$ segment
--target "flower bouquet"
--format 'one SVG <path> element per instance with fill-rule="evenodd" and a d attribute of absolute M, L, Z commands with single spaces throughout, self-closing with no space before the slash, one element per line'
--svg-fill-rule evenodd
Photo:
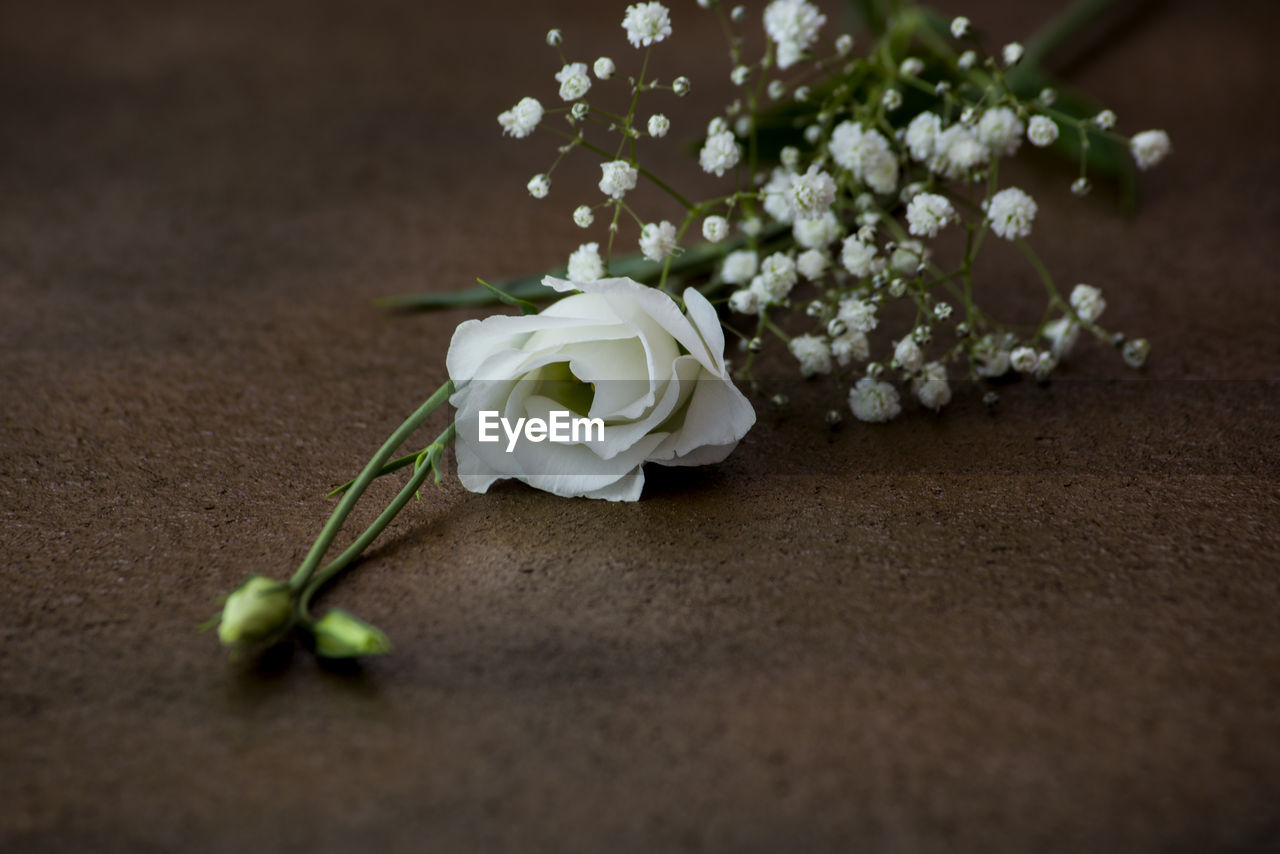
<path fill-rule="evenodd" d="M 600 193 L 565 212 L 593 237 L 569 252 L 564 270 L 456 292 L 387 298 L 384 306 L 438 308 L 499 302 L 516 311 L 459 323 L 446 356 L 447 381 L 402 424 L 353 480 L 333 491 L 339 503 L 292 579 L 280 582 L 256 574 L 230 595 L 215 623 L 223 644 L 267 644 L 294 630 L 324 658 L 377 654 L 391 648 L 383 632 L 340 609 L 312 616 L 314 595 L 353 562 L 431 477 L 440 482 L 446 448 L 454 445 L 459 481 L 475 493 L 507 478 L 559 496 L 634 501 L 642 495 L 645 465 L 690 466 L 720 462 L 756 422 L 754 408 L 735 382 L 755 387 L 755 358 L 771 346 L 788 352 L 798 376 L 828 383 L 843 401 L 820 414 L 834 429 L 850 414 L 859 422 L 892 421 L 910 401 L 937 412 L 951 401 L 953 381 L 971 381 L 993 405 L 993 383 L 1027 376 L 1045 382 L 1085 332 L 1118 347 L 1125 362 L 1138 369 L 1148 357 L 1149 343 L 1101 327 L 1106 302 L 1100 289 L 1082 282 L 1062 291 L 1029 243 L 1039 206 L 1025 190 L 1001 184 L 1000 163 L 1025 145 L 1056 150 L 1079 164 L 1069 193 L 1085 195 L 1098 177 L 1124 184 L 1168 155 L 1171 141 L 1160 129 L 1120 136 L 1115 115 L 1080 95 L 1047 85 L 1038 60 L 1107 4 L 1106 0 L 1076 0 L 1036 38 L 988 48 L 974 24 L 904 3 L 855 2 L 871 40 L 861 51 L 850 33 L 824 37 L 827 17 L 808 0 L 773 0 L 755 17 L 743 7 L 697 0 L 723 26 L 735 96 L 695 129 L 697 167 L 720 186 L 711 198 L 692 200 L 640 161 L 640 150 L 677 133 L 660 100 L 692 94 L 692 80 L 653 71 L 655 48 L 674 37 L 669 11 L 660 1 L 628 5 L 621 18 L 623 60 L 571 53 L 560 29 L 545 36 L 558 61 L 545 92 L 524 96 L 497 117 L 502 132 L 518 140 L 537 135 L 556 138 L 554 161 L 526 185 L 535 199 L 548 197 L 556 169 L 571 158 L 593 160 Z M 979 304 L 975 260 L 989 241 L 1007 241 L 1022 253 L 1045 295 L 1039 321 L 1020 325 Z M 404 469 L 412 472 L 389 506 L 335 558 L 325 559 L 348 515 L 374 479 Z M 396 458 L 399 448 L 446 402 L 455 411 L 450 425 L 424 448 Z M 628 200 L 642 180 L 670 200 L 671 216 L 646 220 Z M 763 48 L 749 56 L 747 46 L 763 32 Z M 604 108 L 611 94 L 623 107 Z"/>

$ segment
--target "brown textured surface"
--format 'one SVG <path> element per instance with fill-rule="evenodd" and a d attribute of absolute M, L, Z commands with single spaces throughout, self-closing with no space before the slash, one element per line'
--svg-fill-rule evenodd
<path fill-rule="evenodd" d="M 915 411 L 893 426 L 826 432 L 815 418 L 767 413 L 733 458 L 711 471 L 652 473 L 646 499 L 631 506 L 563 500 L 512 487 L 475 497 L 451 482 L 408 510 L 355 573 L 327 598 L 385 627 L 398 649 L 354 674 L 322 671 L 310 657 L 229 664 L 212 637 L 191 630 L 247 572 L 289 573 L 326 514 L 325 489 L 347 477 L 442 375 L 441 361 L 457 314 L 391 318 L 367 308 L 373 296 L 537 269 L 558 261 L 580 237 L 566 216 L 591 185 L 567 173 L 543 204 L 524 197 L 523 183 L 550 155 L 547 140 L 503 140 L 492 117 L 528 91 L 552 99 L 546 26 L 564 26 L 574 56 L 628 55 L 616 19 L 592 2 L 540 4 L 513 19 L 510 4 L 78 2 L 0 9 L 0 602 L 0 849 L 8 851 L 481 850 L 1254 851 L 1280 848 L 1280 511 L 1276 380 L 1280 375 L 1276 262 L 1280 121 L 1273 105 L 1276 29 L 1270 2 L 1166 2 L 1071 67 L 1072 80 L 1102 96 L 1129 129 L 1168 127 L 1178 151 L 1145 181 L 1142 216 L 1127 219 L 1098 198 L 1080 204 L 1043 174 L 1022 180 L 1042 202 L 1035 243 L 1061 279 L 1103 285 L 1113 326 L 1149 334 L 1157 353 L 1140 383 L 1104 348 L 1088 345 L 1052 387 L 1010 386 L 994 419 L 968 394 L 938 420 Z M 665 66 L 712 90 L 725 73 L 708 23 L 681 6 Z M 1044 20 L 1045 5 L 948 2 L 1008 39 Z M 1016 258 L 994 255 L 992 286 L 1025 278 Z M 804 385 L 792 395 L 820 412 L 832 390 Z"/>

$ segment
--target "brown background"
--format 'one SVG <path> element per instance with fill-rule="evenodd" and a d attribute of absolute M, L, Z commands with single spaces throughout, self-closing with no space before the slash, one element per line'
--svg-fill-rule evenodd
<path fill-rule="evenodd" d="M 1276 381 L 1280 376 L 1276 259 L 1280 121 L 1275 110 L 1277 30 L 1270 1 L 1145 3 L 1106 38 L 1057 58 L 1058 69 L 1118 112 L 1123 130 L 1167 127 L 1177 152 L 1144 180 L 1140 216 L 1124 216 L 1101 193 L 1077 202 L 1054 169 L 1013 173 L 1042 203 L 1033 241 L 1060 279 L 1103 286 L 1111 325 L 1154 340 L 1152 364 L 1136 376 L 1106 347 L 1090 341 L 1050 387 L 1008 386 L 994 418 L 968 389 L 940 419 L 914 409 L 893 425 L 826 431 L 819 414 L 843 395 L 838 386 L 794 383 L 790 364 L 765 367 L 765 394 L 792 385 L 793 411 L 776 416 L 759 397 L 760 422 L 729 462 L 701 472 L 652 472 L 645 499 L 629 506 L 559 499 L 514 486 L 472 496 L 453 482 L 425 492 L 324 604 L 339 604 L 383 626 L 397 650 L 353 672 L 323 670 L 306 653 L 235 662 L 195 627 L 248 572 L 288 575 L 325 518 L 325 489 L 353 474 L 387 433 L 439 382 L 450 331 L 468 312 L 395 318 L 370 309 L 372 297 L 536 270 L 558 263 L 581 238 L 568 212 L 596 194 L 589 160 L 567 161 L 548 200 L 529 200 L 522 185 L 551 161 L 553 142 L 502 139 L 493 117 L 526 93 L 555 101 L 547 27 L 562 26 L 574 59 L 610 52 L 625 70 L 635 58 L 617 25 L 622 11 L 593 2 L 511 3 L 81 2 L 0 7 L 0 847 L 6 851 L 479 850 L 1280 851 L 1280 590 Z M 681 0 L 659 73 L 688 73 L 706 100 L 668 101 L 677 136 L 697 132 L 728 74 L 712 22 Z M 987 27 L 993 44 L 1030 32 L 1055 4 L 944 3 Z M 1017 257 L 995 248 L 985 271 L 991 299 L 1033 305 L 1037 287 Z M 699 184 L 679 152 L 653 162 Z"/>

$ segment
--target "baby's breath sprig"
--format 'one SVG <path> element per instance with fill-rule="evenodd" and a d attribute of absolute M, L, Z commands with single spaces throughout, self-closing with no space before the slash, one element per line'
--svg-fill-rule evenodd
<path fill-rule="evenodd" d="M 569 255 L 569 278 L 583 283 L 649 264 L 644 278 L 665 290 L 695 275 L 726 309 L 745 353 L 738 375 L 750 380 L 756 357 L 775 338 L 792 354 L 803 377 L 836 376 L 849 388 L 849 407 L 860 420 L 885 421 L 901 412 L 903 390 L 934 411 L 948 403 L 954 378 L 984 383 L 1023 374 L 1044 382 L 1070 353 L 1082 330 L 1122 347 L 1125 363 L 1140 368 L 1151 347 L 1099 325 L 1106 302 L 1098 288 L 1079 283 L 1065 296 L 1031 245 L 1039 203 L 1023 189 L 1000 181 L 1000 162 L 1023 146 L 1061 149 L 1079 161 L 1070 193 L 1085 195 L 1105 146 L 1125 145 L 1139 171 L 1155 165 L 1171 151 L 1167 134 L 1157 129 L 1123 137 L 1111 110 L 1083 107 L 1084 99 L 1046 81 L 1038 61 L 1107 6 L 1107 0 L 1079 0 L 1032 39 L 987 48 L 976 25 L 964 16 L 948 20 L 912 3 L 862 4 L 876 36 L 860 53 L 848 33 L 823 43 L 824 14 L 808 0 L 771 0 L 759 20 L 767 37 L 759 56 L 746 56 L 747 10 L 707 0 L 725 35 L 735 101 L 712 112 L 698 147 L 698 167 L 727 184 L 725 191 L 705 201 L 688 198 L 641 163 L 638 139 L 662 140 L 673 128 L 664 113 L 639 111 L 651 93 L 686 94 L 692 86 L 683 76 L 667 87 L 648 78 L 654 46 L 673 36 L 669 13 L 657 1 L 628 6 L 621 25 L 632 48 L 641 51 L 639 75 L 629 78 L 629 108 L 617 115 L 585 106 L 587 64 L 562 61 L 559 96 L 594 119 L 591 130 L 617 136 L 612 143 L 587 135 L 587 122 L 572 123 L 556 161 L 529 186 L 540 198 L 548 187 L 542 182 L 571 150 L 598 156 L 605 203 L 577 203 L 572 219 L 585 230 L 594 227 L 596 209 L 612 207 L 607 239 L 583 243 Z M 976 260 L 988 239 L 1012 243 L 1046 294 L 1044 311 L 1037 320 L 1003 318 L 983 302 Z M 664 192 L 681 207 L 678 216 L 648 220 L 630 207 L 625 196 L 643 179 Z M 530 135 L 541 122 L 541 106 L 528 96 L 498 118 L 505 132 L 519 139 Z M 628 222 L 635 222 L 639 256 L 615 258 L 614 245 Z M 963 251 L 949 260 L 931 244 L 955 229 L 963 230 Z M 602 57 L 594 65 L 599 81 L 612 79 L 618 66 Z M 689 246 L 690 235 L 699 233 L 711 245 Z"/>

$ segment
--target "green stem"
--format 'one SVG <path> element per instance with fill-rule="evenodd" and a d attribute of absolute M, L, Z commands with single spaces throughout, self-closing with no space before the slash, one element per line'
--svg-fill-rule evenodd
<path fill-rule="evenodd" d="M 1014 242 L 1016 246 L 1027 259 L 1041 280 L 1052 304 L 1070 310 L 1070 306 L 1062 299 L 1054 283 L 1051 275 L 1039 257 L 1025 240 L 1018 237 Z"/>
<path fill-rule="evenodd" d="M 620 159 L 623 150 L 629 139 L 631 142 L 632 163 L 635 163 L 634 137 L 631 133 L 639 97 L 644 88 L 644 80 L 652 49 L 651 45 L 646 47 L 639 76 L 634 84 L 632 100 L 628 112 L 617 152 L 613 158 L 615 160 Z"/>
<path fill-rule="evenodd" d="M 680 250 L 679 245 L 689 227 L 700 214 L 701 209 L 699 205 L 689 210 L 677 233 L 676 240 L 676 249 L 664 259 L 662 268 L 657 288 L 664 291 L 673 259 Z"/>
<path fill-rule="evenodd" d="M 309 612 L 310 603 L 318 591 L 345 569 L 375 540 L 419 489 L 428 476 L 437 470 L 438 463 L 446 447 L 456 439 L 456 425 L 451 423 L 426 450 L 427 456 L 418 467 L 408 482 L 369 527 L 337 558 L 313 575 L 302 590 L 297 603 L 298 621 L 304 625 L 310 625 L 312 621 Z"/>
<path fill-rule="evenodd" d="M 302 590 L 307 584 L 356 502 L 372 480 L 376 478 L 391 455 L 454 391 L 453 383 L 449 379 L 434 393 L 398 428 L 370 460 L 335 509 L 297 571 L 289 582 L 289 589 L 295 593 Z"/>
<path fill-rule="evenodd" d="M 692 209 L 695 205 L 648 170 L 642 167 L 637 163 L 632 163 L 639 175 L 644 177 L 660 189 L 665 192 L 687 210 Z M 582 138 L 553 128 L 552 132 L 567 139 L 576 141 L 579 146 L 595 153 L 611 161 L 619 159 L 612 156 L 605 150 L 589 142 Z"/>

